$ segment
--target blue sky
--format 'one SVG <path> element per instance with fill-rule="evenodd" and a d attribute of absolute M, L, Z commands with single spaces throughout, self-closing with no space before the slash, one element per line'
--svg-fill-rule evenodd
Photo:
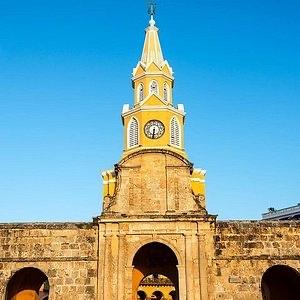
<path fill-rule="evenodd" d="M 101 212 L 101 170 L 111 168 L 120 158 L 122 151 L 122 128 L 120 116 L 122 104 L 133 102 L 130 75 L 140 56 L 148 19 L 146 1 L 82 1 L 30 0 L 26 1 L 0 0 L 0 222 L 41 221 L 89 221 Z M 207 205 L 210 213 L 219 215 L 219 219 L 259 219 L 269 206 L 279 208 L 297 204 L 300 200 L 300 122 L 299 118 L 300 104 L 300 4 L 298 0 L 249 1 L 227 0 L 169 1 L 157 0 L 156 20 L 165 57 L 173 68 L 175 77 L 174 103 L 184 103 L 187 112 L 185 134 L 186 149 L 194 166 L 207 169 Z"/>

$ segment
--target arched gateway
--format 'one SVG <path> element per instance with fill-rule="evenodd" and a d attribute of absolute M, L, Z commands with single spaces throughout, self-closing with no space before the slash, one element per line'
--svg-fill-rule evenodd
<path fill-rule="evenodd" d="M 36 268 L 30 267 L 26 267 L 17 271 L 10 279 L 7 285 L 6 294 L 5 300 L 44 300 L 48 299 L 49 291 L 49 285 L 47 276 L 40 270 Z"/>
<path fill-rule="evenodd" d="M 276 265 L 269 268 L 263 275 L 261 285 L 263 300 L 293 300 L 300 299 L 300 273 L 294 269 L 288 266 L 280 265 Z"/>
<path fill-rule="evenodd" d="M 177 267 L 178 263 L 176 255 L 169 247 L 162 243 L 158 242 L 151 242 L 141 247 L 134 256 L 133 263 L 132 280 L 133 300 L 140 299 L 141 291 L 142 286 L 146 289 L 147 284 L 154 286 L 156 290 L 152 294 L 152 298 L 161 299 L 166 286 L 170 286 L 174 287 L 174 299 L 178 299 L 179 290 L 178 273 Z"/>

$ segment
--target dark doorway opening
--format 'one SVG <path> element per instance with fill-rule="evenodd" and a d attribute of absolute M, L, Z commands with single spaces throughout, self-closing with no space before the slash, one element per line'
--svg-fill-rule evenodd
<path fill-rule="evenodd" d="M 155 300 L 162 300 L 163 296 L 163 293 L 161 291 L 157 290 L 158 291 L 154 291 L 152 295 L 155 297 Z"/>
<path fill-rule="evenodd" d="M 139 291 L 137 292 L 138 298 L 138 300 L 146 300 L 147 298 L 147 294 L 143 291 Z"/>
<path fill-rule="evenodd" d="M 263 300 L 296 300 L 300 299 L 300 273 L 294 269 L 290 267 L 282 265 L 276 265 L 269 268 L 263 275 L 261 284 L 262 294 Z"/>
<path fill-rule="evenodd" d="M 138 291 L 143 289 L 140 287 L 147 285 L 147 281 L 157 281 L 155 294 L 149 295 L 150 299 L 154 299 L 158 300 L 162 299 L 162 292 L 163 294 L 162 286 L 160 282 L 163 281 L 173 287 L 173 291 L 171 299 L 178 300 L 179 298 L 179 286 L 177 265 L 179 264 L 176 256 L 172 249 L 162 243 L 156 242 L 151 242 L 141 247 L 137 252 L 133 260 L 133 279 L 132 283 L 133 299 L 142 299 L 138 292 Z M 169 296 L 169 292 L 165 295 Z"/>
<path fill-rule="evenodd" d="M 7 285 L 6 292 L 6 300 L 45 300 L 49 298 L 49 284 L 47 276 L 40 270 L 36 268 L 30 267 L 26 267 L 17 271 L 10 279 Z"/>

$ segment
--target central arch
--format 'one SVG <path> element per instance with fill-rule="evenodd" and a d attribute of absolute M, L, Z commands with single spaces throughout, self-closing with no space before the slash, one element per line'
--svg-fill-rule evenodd
<path fill-rule="evenodd" d="M 138 290 L 141 283 L 143 279 L 150 275 L 155 276 L 161 275 L 168 278 L 174 285 L 175 289 L 175 294 L 174 299 L 177 300 L 179 299 L 179 285 L 178 272 L 177 268 L 178 262 L 177 258 L 175 254 L 171 248 L 164 244 L 159 242 L 151 242 L 142 246 L 136 253 L 133 259 L 132 263 L 133 267 L 132 274 L 132 299 L 135 300 L 140 299 L 140 295 L 138 295 Z"/>

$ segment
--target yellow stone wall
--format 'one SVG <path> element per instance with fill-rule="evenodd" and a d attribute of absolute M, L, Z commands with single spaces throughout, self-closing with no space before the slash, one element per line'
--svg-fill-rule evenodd
<path fill-rule="evenodd" d="M 48 278 L 50 286 L 50 300 L 93 300 L 97 299 L 97 272 L 98 250 L 98 225 L 90 223 L 30 223 L 28 224 L 0 224 L 0 300 L 5 299 L 6 287 L 10 279 L 15 272 L 26 267 L 32 267 L 41 270 Z M 14 300 L 24 299 L 33 300 L 32 292 L 28 292 L 20 293 Z"/>
<path fill-rule="evenodd" d="M 226 221 L 216 223 L 216 230 L 214 236 L 214 253 L 208 253 L 213 260 L 209 273 L 208 279 L 210 294 L 210 299 L 233 299 L 258 300 L 262 299 L 261 290 L 261 283 L 262 277 L 268 268 L 274 265 L 279 265 L 288 266 L 300 272 L 300 222 L 286 221 Z"/>

